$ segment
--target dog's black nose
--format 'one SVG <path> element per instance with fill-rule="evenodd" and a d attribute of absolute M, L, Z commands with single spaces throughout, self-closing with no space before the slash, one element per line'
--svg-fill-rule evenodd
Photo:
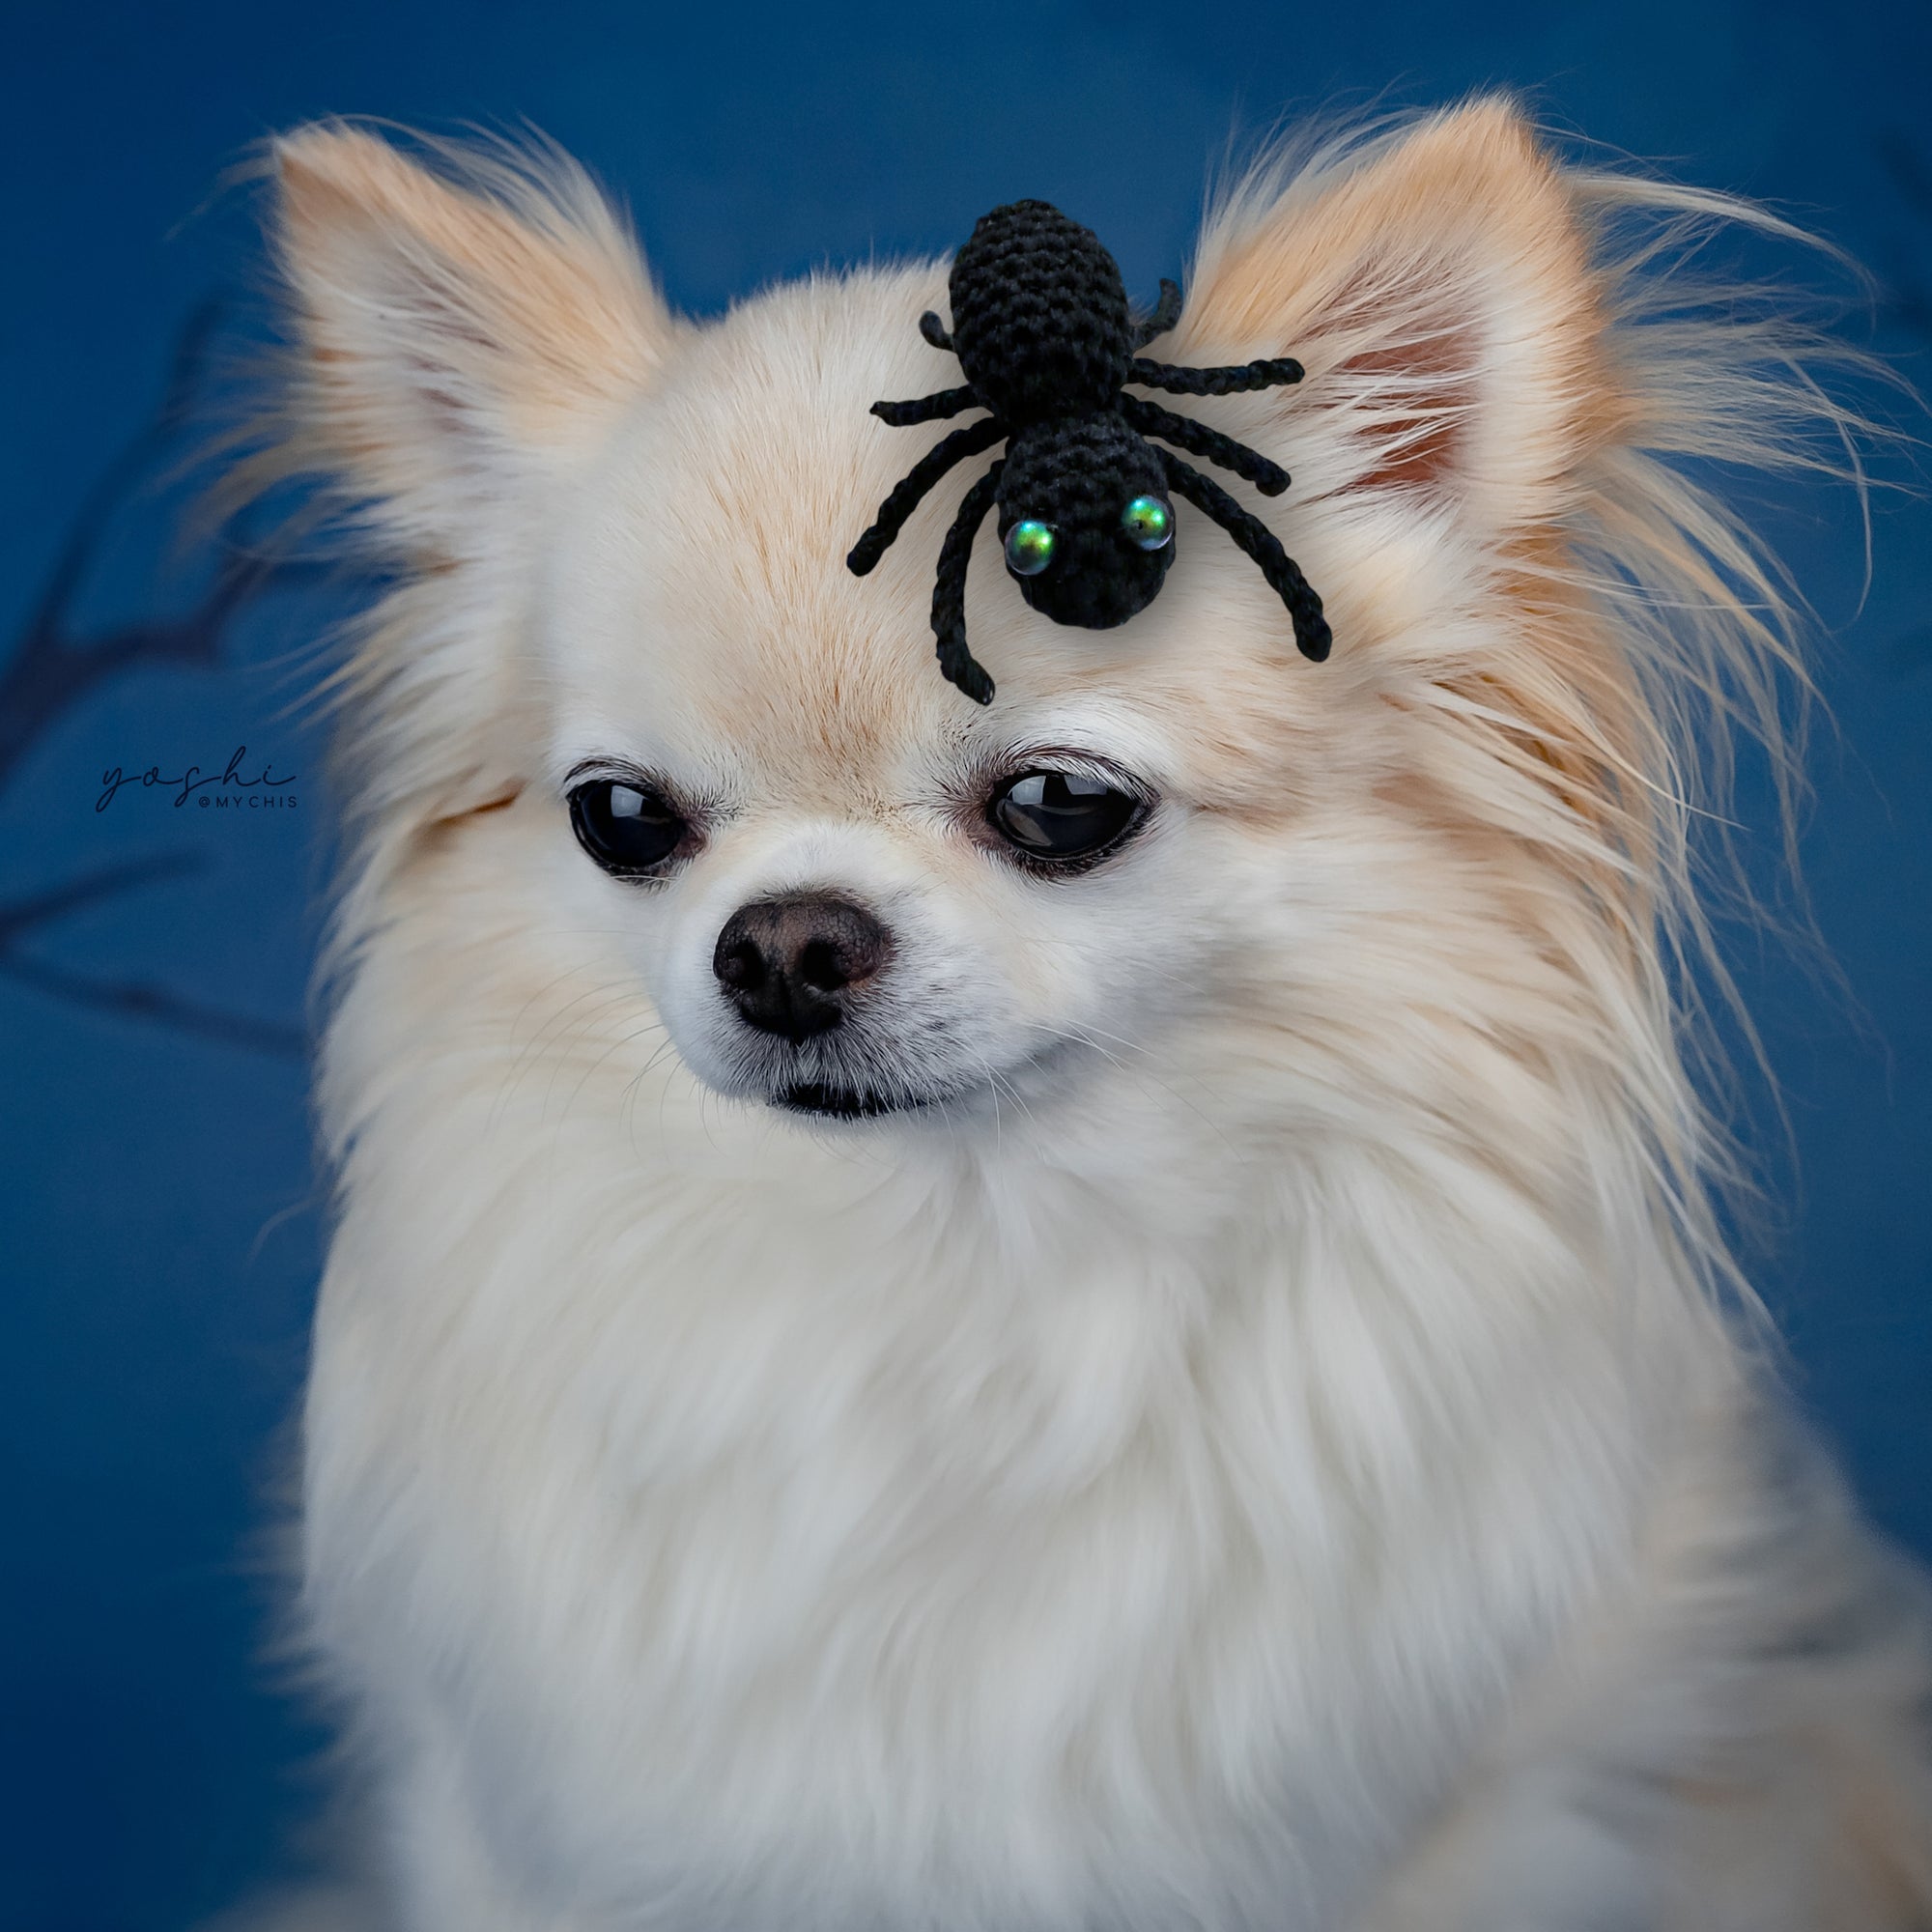
<path fill-rule="evenodd" d="M 839 1025 L 854 994 L 882 970 L 894 950 L 891 932 L 873 914 L 852 900 L 827 893 L 806 893 L 752 903 L 740 909 L 723 927 L 714 953 L 714 973 L 746 1023 L 796 1042 Z"/>

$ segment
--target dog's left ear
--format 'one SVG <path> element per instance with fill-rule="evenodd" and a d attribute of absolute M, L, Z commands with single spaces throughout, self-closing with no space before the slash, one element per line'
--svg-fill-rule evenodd
<path fill-rule="evenodd" d="M 452 556 L 496 540 L 528 481 L 592 441 L 651 376 L 673 328 L 628 235 L 587 179 L 558 156 L 518 160 L 473 150 L 451 157 L 452 174 L 433 172 L 384 141 L 352 127 L 324 123 L 279 139 L 271 152 L 280 190 L 275 236 L 298 350 L 291 405 L 303 466 L 326 473 L 367 507 L 378 526 L 418 554 Z"/>
<path fill-rule="evenodd" d="M 1301 389 L 1282 392 L 1283 439 L 1268 451 L 1322 493 L 1395 490 L 1419 493 L 1459 513 L 1487 536 L 1560 512 L 1579 462 L 1615 422 L 1603 361 L 1604 317 L 1583 234 L 1561 175 L 1514 103 L 1492 97 L 1429 118 L 1340 163 L 1318 164 L 1280 190 L 1253 190 L 1207 234 L 1173 359 L 1192 362 L 1293 354 L 1309 372 Z"/>

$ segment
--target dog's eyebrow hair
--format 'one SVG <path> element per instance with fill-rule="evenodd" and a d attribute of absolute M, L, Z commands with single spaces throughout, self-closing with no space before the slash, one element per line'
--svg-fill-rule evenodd
<path fill-rule="evenodd" d="M 657 782 L 645 769 L 633 760 L 614 754 L 600 754 L 580 760 L 563 775 L 558 782 L 566 787 L 581 780 L 595 776 L 630 776 Z"/>
<path fill-rule="evenodd" d="M 1000 768 L 1015 771 L 1028 767 L 1075 767 L 1103 775 L 1121 782 L 1151 802 L 1158 794 L 1156 783 L 1108 754 L 1058 741 L 1034 743 L 1023 741 L 1014 745 L 992 762 Z"/>
<path fill-rule="evenodd" d="M 729 798 L 715 786 L 698 791 L 678 782 L 660 770 L 618 754 L 601 754 L 579 760 L 557 781 L 557 788 L 565 793 L 581 781 L 601 778 L 656 792 L 688 818 L 709 821 L 729 810 Z"/>

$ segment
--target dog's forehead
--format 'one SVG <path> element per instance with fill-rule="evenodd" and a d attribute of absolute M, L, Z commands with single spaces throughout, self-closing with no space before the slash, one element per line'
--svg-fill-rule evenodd
<path fill-rule="evenodd" d="M 1207 596 L 1216 560 L 1210 549 L 1152 609 L 1114 631 L 1070 630 L 1029 609 L 1002 566 L 990 522 L 981 528 L 965 590 L 968 639 L 999 686 L 993 705 L 982 709 L 941 676 L 930 618 L 939 549 L 965 492 L 994 457 L 971 456 L 932 491 L 871 574 L 855 578 L 844 559 L 889 492 L 952 424 L 893 429 L 868 412 L 874 400 L 918 396 L 960 383 L 957 360 L 920 338 L 920 313 L 945 307 L 945 270 L 934 266 L 813 278 L 775 289 L 691 334 L 567 505 L 550 576 L 551 657 L 573 713 L 571 753 L 630 752 L 758 775 L 759 785 L 788 797 L 900 797 L 981 746 L 1073 742 L 1157 766 L 1179 760 L 1201 783 L 1238 783 L 1226 767 L 1254 749 L 1253 700 L 1295 671 L 1292 644 L 1280 638 L 1256 655 Z M 1264 584 L 1236 573 L 1264 639 L 1283 628 Z"/>
<path fill-rule="evenodd" d="M 553 572 L 554 655 L 567 690 L 605 718 L 726 749 L 733 760 L 838 784 L 999 729 L 1017 713 L 1053 709 L 1109 681 L 1086 641 L 1028 611 L 1001 567 L 989 522 L 976 549 L 967 590 L 968 634 L 1001 686 L 994 719 L 941 676 L 929 615 L 940 546 L 963 495 L 994 456 L 971 456 L 934 489 L 878 566 L 859 579 L 844 559 L 888 493 L 953 424 L 893 429 L 868 412 L 876 399 L 919 395 L 961 382 L 957 360 L 920 338 L 920 313 L 945 306 L 945 269 L 937 266 L 813 278 L 775 289 L 691 334 L 566 507 Z"/>
<path fill-rule="evenodd" d="M 776 289 L 690 335 L 601 464 L 582 515 L 565 534 L 558 592 L 578 607 L 561 655 L 594 665 L 599 702 L 660 717 L 673 710 L 685 729 L 727 742 L 739 755 L 795 763 L 803 756 L 876 757 L 882 747 L 939 728 L 975 707 L 938 674 L 928 620 L 931 578 L 946 522 L 983 457 L 940 490 L 871 578 L 854 578 L 844 558 L 888 490 L 935 439 L 934 430 L 893 431 L 867 412 L 876 398 L 958 381 L 955 364 L 919 339 L 917 317 L 945 294 L 937 270 L 817 279 Z"/>

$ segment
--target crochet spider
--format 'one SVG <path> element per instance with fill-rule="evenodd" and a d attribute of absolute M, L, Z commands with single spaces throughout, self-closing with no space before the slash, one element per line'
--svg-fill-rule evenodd
<path fill-rule="evenodd" d="M 968 492 L 941 547 L 931 616 L 943 674 L 979 703 L 990 702 L 995 684 L 967 648 L 962 606 L 968 559 L 978 527 L 995 504 L 1007 566 L 1029 605 L 1060 623 L 1098 629 L 1120 625 L 1146 608 L 1159 590 L 1174 554 L 1173 495 L 1184 497 L 1226 530 L 1284 600 L 1302 654 L 1321 662 L 1332 642 L 1320 599 L 1270 530 L 1181 457 L 1151 445 L 1150 436 L 1223 467 L 1274 497 L 1292 480 L 1278 465 L 1224 434 L 1122 390 L 1126 383 L 1193 396 L 1227 394 L 1299 382 L 1303 368 L 1287 356 L 1230 367 L 1185 368 L 1140 358 L 1137 353 L 1179 320 L 1180 290 L 1165 279 L 1155 313 L 1136 326 L 1117 263 L 1095 235 L 1045 202 L 1026 199 L 983 215 L 950 271 L 951 335 L 930 310 L 918 324 L 927 343 L 956 353 L 967 383 L 914 401 L 873 403 L 871 412 L 893 426 L 910 426 L 983 408 L 989 414 L 946 436 L 893 490 L 846 560 L 861 577 L 876 565 L 925 495 L 955 465 L 1005 439 L 1008 450 Z"/>

